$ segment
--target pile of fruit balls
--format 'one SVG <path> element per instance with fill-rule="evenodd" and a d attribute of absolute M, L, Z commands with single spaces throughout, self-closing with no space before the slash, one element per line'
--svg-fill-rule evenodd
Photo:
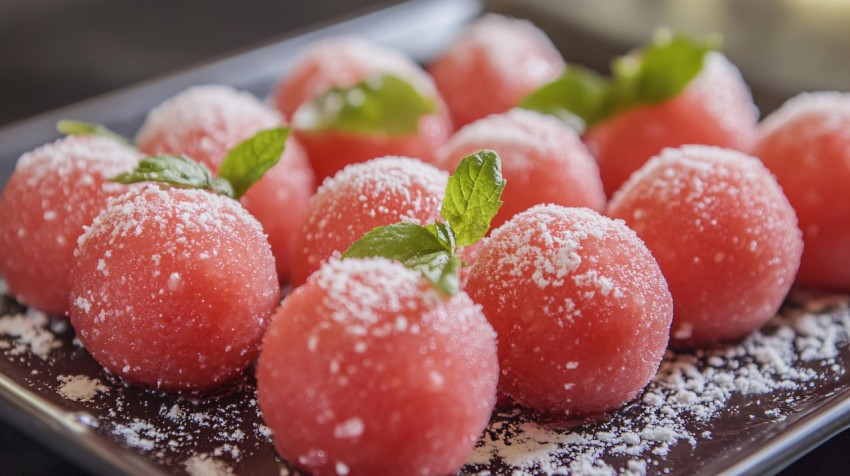
<path fill-rule="evenodd" d="M 99 134 L 70 135 L 22 156 L 0 199 L 0 273 L 17 301 L 59 316 L 68 316 L 86 350 L 109 371 L 130 383 L 168 391 L 198 391 L 217 386 L 243 374 L 255 360 L 260 408 L 282 458 L 314 474 L 446 474 L 461 467 L 483 430 L 497 401 L 520 406 L 544 419 L 558 421 L 613 411 L 637 396 L 656 371 L 666 347 L 693 348 L 741 339 L 774 316 L 793 283 L 850 292 L 850 93 L 826 92 L 800 94 L 761 122 L 747 87 L 737 69 L 708 43 L 661 33 L 641 51 L 614 61 L 610 78 L 565 63 L 544 34 L 527 22 L 488 15 L 476 22 L 425 71 L 401 52 L 352 38 L 325 39 L 307 48 L 275 88 L 269 104 L 225 86 L 197 86 L 176 95 L 150 112 L 133 145 Z M 456 227 L 443 211 L 455 196 L 450 174 L 479 149 L 495 151 L 506 186 L 488 237 L 476 244 L 456 228 L 448 251 L 410 251 L 407 261 L 376 253 L 368 259 L 342 255 L 372 229 L 402 223 L 397 229 L 435 232 Z M 166 183 L 121 184 L 111 179 L 153 154 L 182 154 L 204 165 L 212 178 L 230 151 L 260 131 L 287 124 L 292 129 L 278 162 L 238 200 L 206 189 Z M 482 174 L 456 177 L 470 188 L 461 207 L 469 218 L 486 207 L 470 198 L 489 180 Z M 440 289 L 413 261 L 458 274 L 459 290 Z M 281 303 L 281 285 L 295 288 Z"/>

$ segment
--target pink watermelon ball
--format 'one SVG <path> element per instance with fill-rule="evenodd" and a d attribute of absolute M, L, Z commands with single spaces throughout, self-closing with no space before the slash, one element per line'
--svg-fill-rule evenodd
<path fill-rule="evenodd" d="M 616 409 L 636 397 L 656 372 L 666 348 L 672 315 L 671 296 L 657 263 L 642 241 L 620 221 L 610 219 L 588 209 L 541 204 L 519 214 L 499 228 L 484 242 L 467 281 L 466 290 L 472 299 L 483 306 L 485 314 L 497 333 L 501 375 L 499 391 L 522 406 L 551 417 L 587 415 Z"/>
<path fill-rule="evenodd" d="M 458 41 L 435 60 L 428 68 L 448 106 L 455 126 L 460 127 L 491 114 L 504 112 L 516 106 L 533 91 L 556 78 L 564 71 L 565 65 L 559 53 L 545 34 L 528 21 L 508 18 L 490 14 L 473 23 Z"/>
<path fill-rule="evenodd" d="M 763 121 L 754 153 L 776 176 L 798 217 L 805 245 L 797 281 L 804 284 L 850 292 L 850 182 L 850 94 L 834 92 L 805 93 L 791 100 Z"/>
<path fill-rule="evenodd" d="M 747 152 L 755 140 L 758 112 L 754 105 L 750 92 L 736 67 L 719 53 L 711 53 L 706 58 L 704 68 L 679 95 L 662 103 L 629 109 L 612 118 L 592 127 L 584 137 L 589 149 L 597 158 L 606 192 L 610 197 L 631 174 L 664 148 L 692 144 L 700 144 L 729 148 Z"/>
<path fill-rule="evenodd" d="M 79 239 L 73 268 L 70 317 L 78 337 L 94 358 L 109 371 L 132 383 L 162 390 L 196 390 L 214 387 L 239 376 L 257 356 L 261 337 L 280 297 L 273 256 L 260 224 L 234 200 L 203 191 L 163 188 L 151 184 L 113 200 Z"/>
<path fill-rule="evenodd" d="M 668 149 L 650 161 L 630 178 L 611 200 L 609 216 L 623 219 L 644 241 L 656 258 L 669 284 L 674 304 L 674 319 L 671 332 L 671 346 L 697 346 L 742 338 L 775 315 L 790 287 L 799 266 L 803 243 L 794 212 L 775 179 L 757 159 L 732 150 L 702 146 L 686 146 L 679 149 Z"/>
<path fill-rule="evenodd" d="M 166 153 L 171 154 L 184 154 L 217 171 L 229 149 L 260 131 L 281 125 L 281 116 L 250 95 L 225 86 L 208 85 L 192 87 L 165 102 L 151 111 L 137 136 L 140 150 L 148 154 Z M 304 150 L 294 137 L 290 135 L 280 161 L 240 199 L 244 207 L 260 221 L 269 237 L 280 281 L 285 283 L 289 279 L 292 238 L 306 215 L 307 203 L 315 188 L 315 180 Z"/>
<path fill-rule="evenodd" d="M 112 177 L 135 167 L 141 155 L 135 149 L 111 139 L 92 136 L 70 136 L 41 147 L 22 156 L 0 198 L 0 275 L 6 280 L 11 294 L 22 303 L 55 315 L 64 315 L 68 309 L 68 297 L 71 287 L 69 275 L 75 243 L 83 230 L 106 206 L 109 197 L 114 197 L 129 190 L 127 186 L 109 181 Z"/>
<path fill-rule="evenodd" d="M 310 201 L 308 214 L 300 231 L 296 236 L 292 264 L 292 286 L 298 286 L 304 283 L 310 275 L 331 258 L 342 253 L 365 234 L 378 226 L 390 225 L 402 221 L 424 224 L 432 223 L 439 219 L 439 214 L 449 175 L 433 166 L 411 158 L 395 157 L 383 157 L 363 163 L 349 165 L 332 178 L 325 181 Z"/>
<path fill-rule="evenodd" d="M 296 130 L 296 134 L 306 150 L 313 168 L 319 181 L 334 174 L 349 164 L 362 162 L 385 155 L 397 155 L 415 157 L 431 163 L 436 148 L 448 138 L 453 128 L 441 98 L 428 74 L 401 52 L 373 44 L 360 39 L 344 37 L 327 39 L 317 42 L 304 51 L 293 67 L 277 86 L 275 93 L 276 106 L 290 120 L 300 106 L 332 88 L 347 88 L 378 74 L 393 74 L 408 81 L 423 95 L 436 101 L 440 111 L 425 115 L 419 119 L 418 132 L 410 135 L 393 136 L 374 134 L 359 134 L 336 130 L 320 131 Z"/>
<path fill-rule="evenodd" d="M 272 431 L 276 449 L 283 458 L 318 476 L 329 474 L 364 475 L 438 475 L 454 473 L 464 463 L 487 424 L 494 405 L 498 371 L 495 334 L 479 308 L 463 292 L 448 298 L 437 292 L 419 273 L 384 259 L 330 261 L 283 302 L 265 336 L 257 370 L 258 400 L 265 422 Z"/>
<path fill-rule="evenodd" d="M 438 152 L 435 164 L 442 169 L 453 171 L 464 157 L 482 149 L 491 149 L 500 155 L 504 178 L 508 181 L 502 196 L 504 203 L 492 223 L 493 228 L 498 227 L 516 214 L 538 204 L 550 203 L 566 206 L 585 207 L 600 211 L 605 208 L 606 200 L 596 163 L 574 131 L 558 120 L 549 116 L 521 109 L 515 109 L 503 114 L 492 115 L 461 128 Z"/>

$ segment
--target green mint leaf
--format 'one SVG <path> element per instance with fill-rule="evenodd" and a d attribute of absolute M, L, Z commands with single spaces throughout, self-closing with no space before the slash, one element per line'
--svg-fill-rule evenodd
<path fill-rule="evenodd" d="M 285 148 L 285 144 L 290 131 L 289 127 L 279 127 L 258 132 L 252 137 L 240 143 L 228 151 L 227 155 L 219 168 L 218 176 L 222 179 L 227 180 L 232 186 L 234 193 L 233 197 L 237 199 L 241 198 L 253 184 L 260 180 L 269 169 L 277 164 Z"/>
<path fill-rule="evenodd" d="M 113 178 L 112 180 L 120 183 L 129 184 L 147 181 L 163 183 L 182 188 L 189 188 L 202 189 L 233 197 L 235 192 L 228 181 L 218 178 L 214 178 L 207 167 L 184 156 L 162 155 L 157 155 L 142 159 L 135 170 L 123 173 Z"/>
<path fill-rule="evenodd" d="M 720 46 L 719 37 L 699 40 L 685 36 L 672 34 L 667 30 L 659 30 L 654 36 L 652 42 L 637 53 L 617 58 L 612 61 L 612 78 L 604 78 L 588 70 L 575 66 L 569 66 L 563 75 L 533 92 L 522 101 L 520 107 L 559 117 L 580 133 L 598 123 L 612 117 L 625 110 L 640 106 L 660 103 L 679 95 L 703 69 L 706 55 Z"/>
<path fill-rule="evenodd" d="M 452 247 L 433 230 L 437 229 L 433 225 L 425 226 L 404 222 L 378 227 L 366 234 L 347 249 L 342 255 L 342 259 L 355 258 L 382 257 L 398 261 L 411 269 L 418 270 L 442 292 L 448 295 L 456 293 L 459 287 L 458 271 L 460 266 L 460 261 L 453 253 Z"/>
<path fill-rule="evenodd" d="M 651 104 L 663 102 L 680 94 L 695 77 L 702 71 L 706 55 L 720 46 L 719 37 L 711 37 L 705 40 L 699 40 L 681 35 L 674 35 L 667 30 L 658 30 L 651 41 L 635 58 L 627 56 L 616 60 L 612 67 L 615 77 L 615 82 L 622 84 L 619 87 L 629 91 L 635 97 L 631 98 L 636 104 Z"/>
<path fill-rule="evenodd" d="M 608 80 L 588 69 L 577 66 L 569 66 L 565 72 L 558 78 L 533 92 L 520 103 L 521 108 L 532 110 L 557 117 L 581 134 L 590 126 L 599 121 L 605 113 L 606 103 L 610 86 Z"/>
<path fill-rule="evenodd" d="M 455 238 L 457 246 L 467 246 L 478 242 L 489 230 L 491 221 L 503 203 L 500 198 L 506 182 L 501 173 L 501 162 L 499 157 L 494 151 L 482 150 L 462 159 L 455 172 L 449 179 L 440 214 L 450 226 Z"/>
<path fill-rule="evenodd" d="M 374 134 L 390 136 L 408 135 L 415 134 L 418 130 L 419 119 L 424 115 L 436 112 L 438 108 L 435 100 L 424 96 L 409 82 L 391 74 L 384 74 L 369 78 L 349 88 L 333 88 L 301 106 L 293 116 L 293 125 L 299 129 L 313 131 L 336 130 L 359 134 Z"/>
<path fill-rule="evenodd" d="M 71 120 L 59 120 L 56 125 L 57 132 L 67 135 L 92 135 L 110 138 L 126 144 L 132 144 L 129 140 L 101 125 L 79 121 Z"/>

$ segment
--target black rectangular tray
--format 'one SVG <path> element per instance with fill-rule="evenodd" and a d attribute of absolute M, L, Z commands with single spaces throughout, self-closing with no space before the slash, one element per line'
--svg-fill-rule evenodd
<path fill-rule="evenodd" d="M 668 354 L 658 376 L 641 398 L 605 420 L 564 430 L 536 424 L 517 410 L 498 411 L 463 474 L 561 473 L 594 469 L 675 474 L 760 473 L 777 471 L 810 449 L 850 425 L 850 377 L 845 370 L 850 362 L 848 298 L 797 290 L 787 302 L 782 314 L 745 343 L 696 354 Z M 5 295 L 0 301 L 0 416 L 84 467 L 98 474 L 242 474 L 283 474 L 294 471 L 277 458 L 257 409 L 251 376 L 214 397 L 190 399 L 128 387 L 106 374 L 76 342 L 67 322 L 26 310 Z M 252 51 L 45 114 L 0 130 L 0 183 L 6 183 L 20 154 L 56 138 L 54 124 L 65 117 L 101 123 L 132 138 L 150 108 L 191 85 L 220 82 L 265 97 L 304 45 L 327 35 L 357 35 L 404 50 L 423 63 L 443 49 L 465 24 L 482 13 L 485 4 L 478 1 L 437 0 L 411 2 L 302 33 Z M 709 418 L 701 408 L 662 413 L 685 394 L 671 386 L 683 369 L 714 378 L 722 371 L 734 376 L 746 369 L 768 376 L 775 385 L 784 379 L 799 384 L 762 393 L 741 393 L 734 384 Z M 833 331 L 835 355 L 813 351 L 812 336 L 825 329 Z M 2 334 L 2 319 L 21 319 L 29 323 L 31 334 L 24 338 Z M 91 385 L 74 399 L 68 396 L 70 385 Z M 534 453 L 521 456 L 518 448 Z M 80 395 L 92 398 L 79 402 Z"/>

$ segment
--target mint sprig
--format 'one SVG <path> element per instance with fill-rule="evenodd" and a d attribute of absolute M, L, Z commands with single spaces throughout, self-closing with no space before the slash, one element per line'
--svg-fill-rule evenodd
<path fill-rule="evenodd" d="M 424 115 L 436 112 L 439 108 L 435 100 L 424 96 L 409 82 L 392 74 L 380 74 L 360 82 L 349 88 L 332 88 L 299 107 L 293 116 L 293 125 L 298 129 L 312 131 L 338 130 L 358 134 L 372 134 L 395 136 L 415 134 L 418 130 L 419 119 Z"/>
<path fill-rule="evenodd" d="M 285 148 L 285 144 L 291 128 L 278 127 L 272 129 L 260 131 L 251 138 L 238 144 L 230 150 L 219 168 L 218 176 L 231 184 L 234 191 L 234 198 L 239 199 L 255 183 L 260 180 L 269 169 L 278 163 Z"/>
<path fill-rule="evenodd" d="M 182 188 L 201 189 L 233 198 L 237 200 L 272 167 L 277 164 L 285 148 L 285 144 L 290 128 L 278 127 L 272 129 L 260 131 L 252 137 L 238 144 L 229 151 L 221 166 L 217 177 L 204 165 L 185 156 L 163 154 L 147 157 L 141 160 L 134 170 L 120 174 L 111 180 L 126 184 L 144 182 L 156 182 Z"/>
<path fill-rule="evenodd" d="M 503 203 L 500 198 L 506 182 L 501 173 L 501 164 L 499 156 L 493 151 L 485 150 L 473 154 L 463 159 L 453 175 L 449 178 L 445 195 L 440 214 L 451 226 L 458 246 L 466 246 L 476 243 L 485 236 L 490 227 L 490 223 Z"/>
<path fill-rule="evenodd" d="M 382 257 L 399 261 L 407 267 L 421 272 L 444 295 L 453 295 L 459 290 L 459 271 L 462 265 L 458 248 L 474 244 L 484 237 L 489 229 L 491 221 L 503 203 L 500 198 L 506 183 L 501 174 L 501 160 L 495 152 L 486 150 L 477 152 L 462 159 L 455 172 L 449 179 L 440 214 L 447 221 L 424 225 L 403 222 L 375 228 L 351 245 L 342 255 L 342 259 L 353 258 Z"/>
<path fill-rule="evenodd" d="M 207 167 L 185 156 L 165 155 L 156 155 L 142 159 L 134 170 L 120 174 L 112 179 L 113 181 L 125 184 L 144 182 L 152 182 L 163 183 L 180 188 L 202 189 L 233 197 L 233 189 L 229 182 L 220 178 L 215 178 Z"/>
<path fill-rule="evenodd" d="M 129 140 L 119 134 L 112 131 L 104 126 L 97 124 L 73 120 L 59 120 L 56 125 L 56 130 L 60 133 L 67 135 L 91 135 L 109 138 L 125 144 L 132 144 Z"/>
<path fill-rule="evenodd" d="M 520 107 L 559 117 L 581 133 L 596 124 L 613 117 L 623 111 L 640 106 L 660 103 L 679 95 L 703 69 L 707 54 L 719 48 L 721 40 L 716 36 L 701 40 L 681 35 L 675 35 L 666 30 L 659 30 L 653 37 L 652 41 L 639 52 L 614 59 L 611 65 L 612 77 L 606 78 L 581 67 L 569 66 L 563 75 L 533 92 L 521 102 Z"/>

